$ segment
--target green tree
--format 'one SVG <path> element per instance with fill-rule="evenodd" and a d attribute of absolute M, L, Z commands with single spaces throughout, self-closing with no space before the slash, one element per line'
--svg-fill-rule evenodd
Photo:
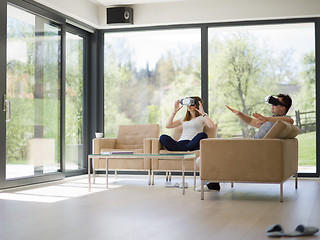
<path fill-rule="evenodd" d="M 255 37 L 248 33 L 237 33 L 233 34 L 223 42 L 213 38 L 210 44 L 209 63 L 210 92 L 209 101 L 211 104 L 210 112 L 212 116 L 221 126 L 223 136 L 227 136 L 240 135 L 244 137 L 251 137 L 256 133 L 254 129 L 241 121 L 225 108 L 224 105 L 228 105 L 239 110 L 245 114 L 249 115 L 257 111 L 262 114 L 269 115 L 271 110 L 264 103 L 264 97 L 271 93 L 275 92 L 281 79 L 277 74 L 272 71 L 273 67 L 270 55 L 266 49 L 258 49 Z M 235 120 L 238 124 L 232 124 Z M 229 122 L 229 125 L 222 125 Z"/>
<path fill-rule="evenodd" d="M 297 110 L 304 111 L 315 111 L 316 103 L 315 89 L 316 85 L 315 79 L 315 52 L 313 51 L 308 53 L 307 53 L 303 56 L 302 63 L 302 70 L 299 75 L 299 83 L 300 91 L 294 96 L 295 102 L 295 107 Z"/>

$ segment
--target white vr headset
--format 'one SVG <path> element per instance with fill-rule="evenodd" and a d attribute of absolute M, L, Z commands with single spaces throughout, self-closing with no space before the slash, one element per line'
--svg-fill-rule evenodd
<path fill-rule="evenodd" d="M 195 100 L 189 97 L 187 97 L 180 100 L 180 102 L 181 105 L 191 106 L 195 106 L 196 104 Z"/>

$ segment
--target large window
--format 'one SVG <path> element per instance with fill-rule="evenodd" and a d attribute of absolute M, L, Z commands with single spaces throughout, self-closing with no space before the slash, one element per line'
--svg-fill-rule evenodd
<path fill-rule="evenodd" d="M 299 172 L 316 173 L 316 99 L 315 85 L 316 81 L 315 66 L 315 23 L 305 23 L 283 23 L 264 25 L 209 27 L 208 32 L 208 109 L 210 116 L 218 125 L 218 137 L 224 138 L 239 137 L 251 138 L 257 130 L 243 123 L 224 106 L 228 105 L 249 115 L 254 112 L 258 112 L 266 116 L 271 116 L 271 107 L 263 101 L 267 95 L 283 93 L 291 96 L 293 100 L 293 105 L 288 113 L 293 119 L 302 132 L 298 135 L 299 145 Z M 104 130 L 106 136 L 115 137 L 119 124 L 150 123 L 160 123 L 162 133 L 166 133 L 164 126 L 168 116 L 172 110 L 173 101 L 185 96 L 201 95 L 200 89 L 206 89 L 206 82 L 201 82 L 200 70 L 201 66 L 201 43 L 200 39 L 201 31 L 196 29 L 164 30 L 148 30 L 133 32 L 115 32 L 105 33 L 104 66 Z M 181 111 L 180 116 L 185 112 Z"/>
<path fill-rule="evenodd" d="M 315 28 L 313 23 L 303 23 L 299 24 L 285 24 L 239 27 L 211 28 L 209 30 L 209 110 L 213 119 L 218 123 L 219 137 L 226 138 L 238 136 L 251 138 L 256 130 L 242 123 L 237 117 L 224 107 L 224 104 L 250 115 L 254 112 L 258 112 L 266 116 L 271 116 L 271 106 L 263 102 L 266 95 L 283 93 L 288 94 L 293 98 L 293 104 L 288 114 L 294 119 L 295 123 L 301 130 L 298 137 L 299 143 L 299 172 L 316 172 L 316 116 L 315 79 Z"/>
<path fill-rule="evenodd" d="M 113 137 L 117 134 L 118 126 L 124 124 L 160 123 L 163 132 L 167 131 L 164 127 L 166 121 L 173 109 L 174 101 L 186 96 L 200 96 L 201 86 L 201 78 L 200 49 L 201 35 L 199 29 L 186 29 L 182 30 L 168 30 L 114 33 L 105 33 L 105 47 L 104 51 L 105 57 L 104 90 L 105 88 L 104 101 L 104 120 L 105 136 Z M 181 117 L 185 114 L 185 110 L 181 109 L 176 118 Z"/>

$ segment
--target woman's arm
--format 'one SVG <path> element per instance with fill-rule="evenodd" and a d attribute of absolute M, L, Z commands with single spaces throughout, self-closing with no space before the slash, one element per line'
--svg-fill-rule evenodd
<path fill-rule="evenodd" d="M 195 109 L 202 115 L 200 116 L 203 116 L 204 123 L 210 128 L 214 128 L 215 124 L 214 123 L 205 112 L 203 108 L 202 104 L 199 100 L 199 109 Z"/>
<path fill-rule="evenodd" d="M 176 114 L 183 106 L 180 107 L 179 104 L 179 100 L 177 100 L 174 105 L 174 110 L 167 121 L 166 126 L 166 128 L 173 128 L 177 127 L 181 125 L 181 122 L 178 120 L 174 121 L 174 118 Z"/>
<path fill-rule="evenodd" d="M 214 128 L 215 124 L 214 123 L 208 116 L 209 115 L 205 115 L 204 118 L 204 123 L 210 128 Z"/>

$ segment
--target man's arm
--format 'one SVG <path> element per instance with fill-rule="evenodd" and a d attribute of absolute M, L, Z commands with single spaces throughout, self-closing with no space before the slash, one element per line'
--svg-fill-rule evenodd
<path fill-rule="evenodd" d="M 294 121 L 291 117 L 281 116 L 269 117 L 265 117 L 260 114 L 256 113 L 253 113 L 252 116 L 259 120 L 259 121 L 261 124 L 267 121 L 274 123 L 279 120 L 281 121 L 285 121 L 290 123 L 293 124 L 294 122 Z"/>
<path fill-rule="evenodd" d="M 241 119 L 243 122 L 251 126 L 258 128 L 260 128 L 261 125 L 258 120 L 251 117 L 237 110 L 233 109 L 226 105 L 225 106 Z"/>

